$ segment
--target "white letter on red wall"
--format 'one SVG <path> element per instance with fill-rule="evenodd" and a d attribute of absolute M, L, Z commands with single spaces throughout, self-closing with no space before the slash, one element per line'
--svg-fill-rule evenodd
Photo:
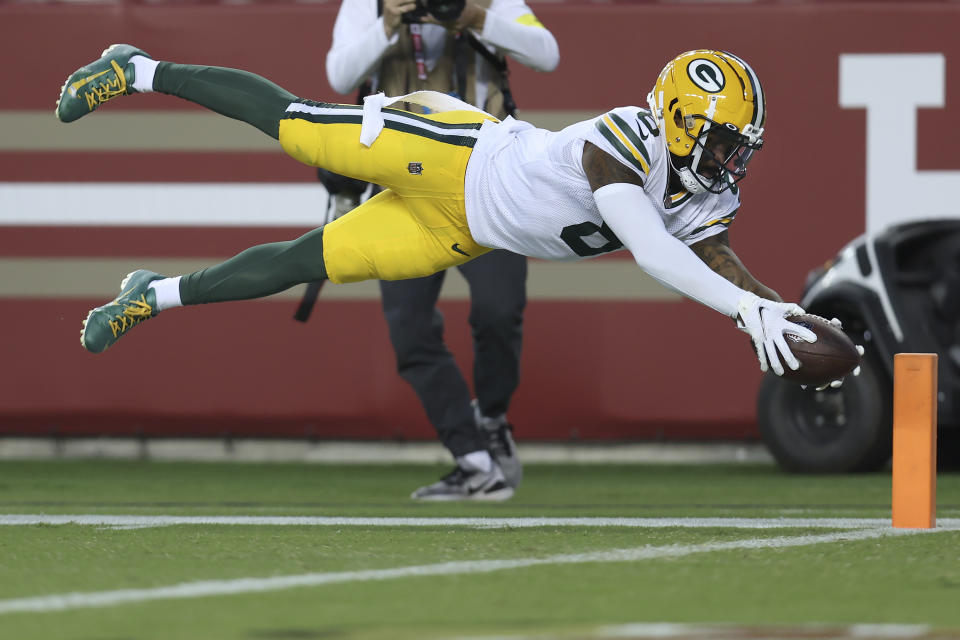
<path fill-rule="evenodd" d="M 912 220 L 949 217 L 960 217 L 960 207 L 956 202 L 956 195 L 960 190 L 960 171 L 917 171 L 917 107 L 944 107 L 945 79 L 945 62 L 943 54 L 842 54 L 839 61 L 839 103 L 842 108 L 865 108 L 867 112 L 866 161 L 866 231 L 876 232 L 891 224 Z"/>

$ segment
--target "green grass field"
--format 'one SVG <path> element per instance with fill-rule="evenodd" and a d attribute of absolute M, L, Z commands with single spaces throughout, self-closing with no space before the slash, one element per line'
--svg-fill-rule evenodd
<path fill-rule="evenodd" d="M 3 462 L 0 488 L 0 638 L 112 640 L 167 639 L 316 639 L 511 638 L 960 637 L 960 475 L 941 475 L 938 480 L 939 529 L 928 533 L 890 529 L 890 475 L 791 476 L 765 465 L 669 466 L 527 466 L 524 485 L 512 501 L 500 504 L 417 504 L 407 499 L 410 490 L 442 474 L 441 467 L 150 463 L 105 461 Z M 697 627 L 653 626 L 649 623 L 683 623 Z"/>

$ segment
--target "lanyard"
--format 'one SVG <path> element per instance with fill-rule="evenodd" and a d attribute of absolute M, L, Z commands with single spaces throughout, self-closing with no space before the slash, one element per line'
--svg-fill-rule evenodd
<path fill-rule="evenodd" d="M 416 64 L 418 79 L 421 81 L 426 81 L 427 77 L 423 43 L 422 34 L 422 25 L 415 23 L 409 25 L 414 53 L 414 59 Z"/>

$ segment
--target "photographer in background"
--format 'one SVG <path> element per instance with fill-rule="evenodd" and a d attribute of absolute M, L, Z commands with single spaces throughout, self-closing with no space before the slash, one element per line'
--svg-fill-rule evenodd
<path fill-rule="evenodd" d="M 417 489 L 411 497 L 424 500 L 509 499 L 522 479 L 522 469 L 505 413 L 519 381 L 523 310 L 526 302 L 526 257 L 498 249 L 458 267 L 469 284 L 471 300 L 470 321 L 474 344 L 474 379 L 476 400 L 472 401 L 470 389 L 443 340 L 443 316 L 436 307 L 445 272 L 414 280 L 380 281 L 383 308 L 401 376 L 413 386 L 442 442 L 455 458 L 457 467 L 438 482 Z M 334 89 L 344 95 L 360 88 L 360 96 L 380 92 L 394 97 L 426 89 L 452 94 L 501 119 L 515 112 L 504 55 L 538 71 L 552 71 L 560 61 L 556 40 L 521 0 L 343 0 L 334 26 L 333 43 L 326 60 L 327 78 Z M 330 220 L 355 206 L 376 187 L 363 191 L 364 184 L 331 182 Z M 508 490 L 492 493 L 480 490 L 501 474 Z M 324 183 L 337 179 L 320 174 Z"/>

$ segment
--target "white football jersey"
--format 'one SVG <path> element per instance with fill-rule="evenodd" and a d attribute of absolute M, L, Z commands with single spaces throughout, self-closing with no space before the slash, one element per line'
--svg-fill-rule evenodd
<path fill-rule="evenodd" d="M 737 187 L 715 194 L 668 193 L 669 159 L 665 145 L 649 111 L 636 107 L 621 107 L 590 120 L 577 123 L 555 133 L 509 118 L 500 123 L 483 126 L 466 171 L 466 211 L 471 234 L 480 245 L 508 250 L 528 256 L 553 260 L 575 260 L 620 250 L 624 246 L 605 223 L 598 210 L 582 164 L 583 144 L 589 140 L 641 177 L 645 193 L 656 206 L 668 232 L 688 245 L 723 231 L 731 222 L 740 204 Z"/>

